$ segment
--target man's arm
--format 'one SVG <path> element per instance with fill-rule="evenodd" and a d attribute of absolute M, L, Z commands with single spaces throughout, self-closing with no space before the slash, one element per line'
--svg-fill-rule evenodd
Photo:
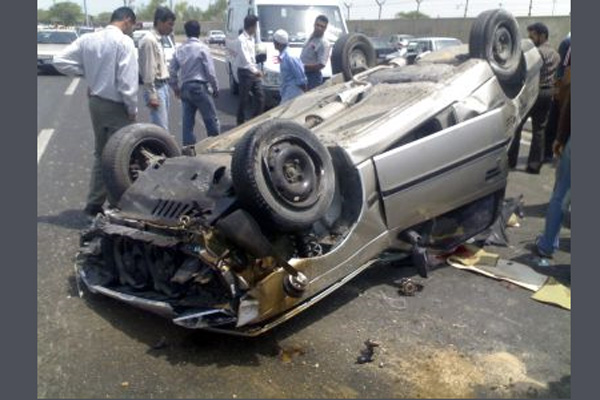
<path fill-rule="evenodd" d="M 175 94 L 179 99 L 180 95 L 180 91 L 178 81 L 178 72 L 180 68 L 180 64 L 178 60 L 178 55 L 179 51 L 176 51 L 170 63 L 169 68 L 169 84 L 171 88 Z"/>
<path fill-rule="evenodd" d="M 144 87 L 144 89 L 149 95 L 150 100 L 158 101 L 158 96 L 154 82 L 155 80 L 155 74 L 156 58 L 154 46 L 154 42 L 145 37 L 139 42 L 139 69 Z"/>
<path fill-rule="evenodd" d="M 203 51 L 203 57 L 204 67 L 207 77 L 208 81 L 212 88 L 214 97 L 217 97 L 218 95 L 219 88 L 214 65 L 214 61 L 212 55 L 207 51 Z"/>
<path fill-rule="evenodd" d="M 81 38 L 72 43 L 57 56 L 53 60 L 53 66 L 60 72 L 69 75 L 83 75 L 84 71 L 83 65 L 83 61 L 80 43 L 81 43 Z"/>
<path fill-rule="evenodd" d="M 288 56 L 291 63 L 291 69 L 293 73 L 294 77 L 294 84 L 306 91 L 307 85 L 307 79 L 304 70 L 304 68 L 300 60 L 294 57 Z"/>
<path fill-rule="evenodd" d="M 125 41 L 119 51 L 117 63 L 117 90 L 122 96 L 131 120 L 135 119 L 137 112 L 138 76 L 138 65 L 135 56 L 135 51 L 133 41 L 130 39 Z"/>

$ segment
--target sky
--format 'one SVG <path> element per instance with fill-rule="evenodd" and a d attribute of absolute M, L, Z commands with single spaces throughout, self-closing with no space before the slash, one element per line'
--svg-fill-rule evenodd
<path fill-rule="evenodd" d="M 566 0 L 421 0 L 420 11 L 432 17 L 463 17 L 466 3 L 468 1 L 468 11 L 467 16 L 472 17 L 487 9 L 502 7 L 508 10 L 516 16 L 524 16 L 528 14 L 530 1 L 532 5 L 532 16 L 543 16 L 556 15 L 568 15 L 571 11 L 571 0 Z M 350 8 L 350 19 L 377 19 L 379 10 L 375 0 L 341 0 L 342 9 L 347 17 L 347 10 L 342 3 L 352 4 Z M 382 18 L 393 18 L 397 12 L 416 10 L 417 5 L 416 0 L 379 0 L 380 2 L 385 1 L 382 8 Z M 122 5 L 124 0 L 87 0 L 88 14 L 95 15 L 101 12 L 109 12 Z M 188 4 L 195 5 L 205 10 L 211 0 L 187 0 Z M 38 8 L 48 9 L 56 0 L 37 0 Z M 144 0 L 135 0 L 134 7 L 144 4 Z M 83 8 L 84 0 L 70 0 L 79 3 Z M 173 4 L 177 4 L 178 0 L 172 0 Z"/>

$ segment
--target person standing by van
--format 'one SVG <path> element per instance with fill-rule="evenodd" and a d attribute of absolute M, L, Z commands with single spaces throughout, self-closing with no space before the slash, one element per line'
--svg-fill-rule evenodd
<path fill-rule="evenodd" d="M 305 44 L 301 54 L 300 59 L 304 65 L 306 75 L 308 82 L 308 89 L 310 90 L 322 84 L 323 80 L 322 69 L 327 65 L 330 55 L 330 42 L 323 36 L 328 26 L 329 20 L 325 15 L 319 15 L 316 19 L 314 25 L 314 30 L 312 34 Z"/>
<path fill-rule="evenodd" d="M 253 118 L 259 115 L 263 112 L 264 106 L 264 94 L 262 84 L 262 73 L 257 66 L 256 61 L 255 36 L 257 31 L 258 19 L 256 15 L 249 15 L 244 18 L 244 31 L 239 35 L 236 58 L 234 64 L 238 67 L 237 71 L 239 87 L 239 103 L 237 113 L 237 124 L 240 125 L 244 123 L 246 118 L 245 111 L 250 101 L 250 91 L 254 98 L 254 105 Z"/>
<path fill-rule="evenodd" d="M 274 46 L 279 52 L 278 58 L 280 65 L 281 83 L 280 87 L 281 103 L 288 101 L 304 93 L 307 89 L 307 79 L 305 75 L 303 65 L 299 59 L 289 54 L 288 49 L 289 34 L 284 30 L 279 28 L 273 35 Z"/>

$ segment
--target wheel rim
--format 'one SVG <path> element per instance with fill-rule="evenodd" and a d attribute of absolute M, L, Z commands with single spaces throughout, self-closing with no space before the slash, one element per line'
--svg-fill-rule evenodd
<path fill-rule="evenodd" d="M 265 153 L 264 162 L 268 182 L 275 197 L 281 202 L 293 209 L 304 209 L 311 206 L 317 202 L 319 198 L 320 175 L 322 170 L 322 165 L 311 150 L 305 147 L 303 143 L 285 140 L 275 143 L 268 147 Z"/>
<path fill-rule="evenodd" d="M 152 140 L 143 140 L 134 146 L 130 154 L 129 159 L 128 174 L 132 182 L 136 180 L 142 172 L 158 160 L 166 157 L 165 153 L 166 153 L 164 146 L 161 142 Z"/>
<path fill-rule="evenodd" d="M 513 54 L 514 48 L 514 43 L 510 32 L 505 26 L 500 26 L 494 33 L 494 38 L 492 44 L 492 56 L 494 61 L 501 66 L 505 65 L 510 62 Z"/>
<path fill-rule="evenodd" d="M 367 57 L 364 51 L 360 48 L 356 48 L 351 51 L 350 56 L 350 64 L 351 70 L 353 74 L 358 73 L 364 71 L 368 68 L 368 62 Z"/>

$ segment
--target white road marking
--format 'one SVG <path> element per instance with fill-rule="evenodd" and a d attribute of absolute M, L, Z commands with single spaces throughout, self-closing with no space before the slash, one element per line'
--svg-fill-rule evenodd
<path fill-rule="evenodd" d="M 40 160 L 43 155 L 48 144 L 54 132 L 54 129 L 45 129 L 41 130 L 38 136 L 37 143 L 37 161 L 39 165 Z"/>
<path fill-rule="evenodd" d="M 531 146 L 531 142 L 526 140 L 523 140 L 523 139 L 519 142 L 523 145 L 527 146 Z"/>
<path fill-rule="evenodd" d="M 69 96 L 73 95 L 77 87 L 80 80 L 80 79 L 81 78 L 77 77 L 75 78 L 74 78 L 66 90 L 64 94 L 67 96 Z"/>
<path fill-rule="evenodd" d="M 213 55 L 213 59 L 224 63 L 227 61 L 224 58 Z"/>

